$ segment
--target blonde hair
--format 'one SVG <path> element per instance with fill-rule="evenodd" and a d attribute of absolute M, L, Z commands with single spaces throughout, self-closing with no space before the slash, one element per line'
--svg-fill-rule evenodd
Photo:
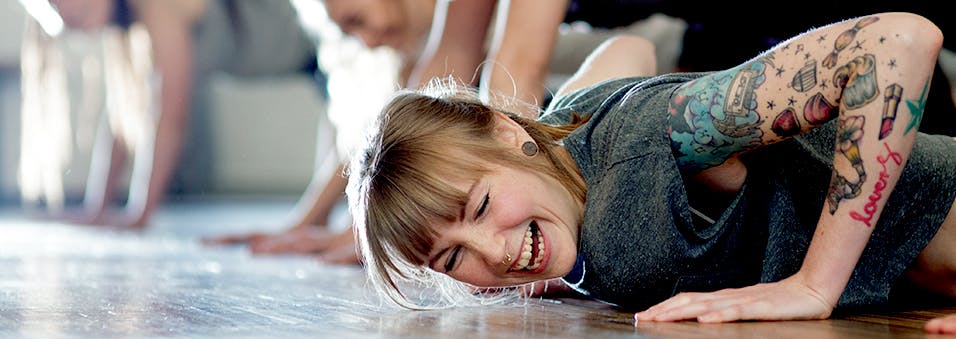
<path fill-rule="evenodd" d="M 498 293 L 475 295 L 475 289 L 427 268 L 427 257 L 438 233 L 428 226 L 442 220 L 454 220 L 467 199 L 467 193 L 455 188 L 450 182 L 476 179 L 488 170 L 480 164 L 495 163 L 542 172 L 557 179 L 577 199 L 583 204 L 586 188 L 576 165 L 557 156 L 552 150 L 561 139 L 585 121 L 576 117 L 569 125 L 553 126 L 505 113 L 525 129 L 540 146 L 539 156 L 530 158 L 507 148 L 494 139 L 495 110 L 479 101 L 475 90 L 449 82 L 433 84 L 422 92 L 402 91 L 396 94 L 382 111 L 368 144 L 353 160 L 348 191 L 350 206 L 368 273 L 373 286 L 399 305 L 416 310 L 469 303 L 483 304 L 511 299 L 512 293 Z M 436 294 L 437 300 L 414 302 L 399 287 L 400 282 L 420 283 Z"/>

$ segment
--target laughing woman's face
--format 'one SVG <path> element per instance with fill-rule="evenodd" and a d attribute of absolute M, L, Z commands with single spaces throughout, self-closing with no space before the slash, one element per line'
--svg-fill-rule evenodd
<path fill-rule="evenodd" d="M 576 259 L 580 209 L 570 193 L 553 178 L 523 169 L 516 169 L 494 165 L 489 172 L 470 182 L 452 183 L 455 187 L 467 193 L 468 201 L 456 220 L 445 223 L 430 225 L 439 234 L 428 258 L 429 267 L 463 282 L 482 287 L 511 286 L 564 276 L 570 271 Z"/>

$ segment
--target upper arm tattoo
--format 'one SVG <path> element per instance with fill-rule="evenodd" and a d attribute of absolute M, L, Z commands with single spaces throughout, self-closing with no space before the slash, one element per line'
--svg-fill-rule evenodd
<path fill-rule="evenodd" d="M 676 92 L 671 101 L 668 132 L 678 164 L 685 170 L 700 170 L 719 165 L 735 153 L 760 145 L 763 133 L 760 128 L 761 118 L 756 109 L 758 104 L 754 92 L 766 79 L 765 73 L 767 66 L 764 62 L 755 61 L 739 67 L 689 82 Z"/>

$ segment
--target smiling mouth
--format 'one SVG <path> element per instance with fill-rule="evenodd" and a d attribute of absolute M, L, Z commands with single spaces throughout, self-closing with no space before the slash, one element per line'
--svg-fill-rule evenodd
<path fill-rule="evenodd" d="M 540 267 L 543 259 L 544 246 L 543 237 L 536 221 L 531 221 L 525 233 L 522 249 L 520 253 L 519 257 L 511 271 L 532 271 Z"/>

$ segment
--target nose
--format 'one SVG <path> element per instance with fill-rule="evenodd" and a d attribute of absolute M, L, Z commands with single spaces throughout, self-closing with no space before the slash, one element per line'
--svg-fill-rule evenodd
<path fill-rule="evenodd" d="M 474 231 L 467 241 L 472 250 L 479 256 L 481 261 L 490 268 L 497 269 L 507 269 L 517 258 L 519 254 L 513 251 L 509 246 L 509 241 L 520 241 L 517 239 L 509 239 L 507 230 L 513 228 L 502 228 L 485 224 L 479 224 L 472 227 Z M 520 244 L 512 244 L 516 248 L 521 245 Z"/>
<path fill-rule="evenodd" d="M 372 30 L 364 30 L 358 33 L 360 38 L 367 47 L 372 48 L 378 47 L 384 45 L 384 39 L 382 34 L 375 32 L 370 31 Z"/>

